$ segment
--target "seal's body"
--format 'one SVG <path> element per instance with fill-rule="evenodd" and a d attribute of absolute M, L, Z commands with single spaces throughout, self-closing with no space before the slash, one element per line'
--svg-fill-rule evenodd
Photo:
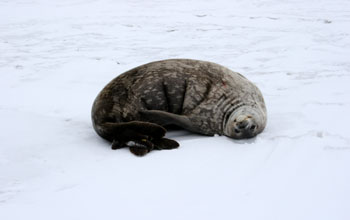
<path fill-rule="evenodd" d="M 258 88 L 239 73 L 234 72 L 218 64 L 203 61 L 183 59 L 174 59 L 154 62 L 137 67 L 122 74 L 111 81 L 100 93 L 94 103 L 92 110 L 92 117 L 94 128 L 99 135 L 106 139 L 113 141 L 115 134 L 111 134 L 111 124 L 126 123 L 134 121 L 149 122 L 162 126 L 175 125 L 194 132 L 206 135 L 225 135 L 236 139 L 253 137 L 262 131 L 266 124 L 266 110 L 263 98 Z"/>

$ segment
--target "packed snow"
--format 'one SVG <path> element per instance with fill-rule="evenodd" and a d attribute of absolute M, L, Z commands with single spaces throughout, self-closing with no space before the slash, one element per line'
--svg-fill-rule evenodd
<path fill-rule="evenodd" d="M 118 0 L 0 0 L 0 220 L 40 219 L 117 219 L 134 220 L 180 219 L 303 220 L 350 220 L 350 60 L 350 1 L 346 0 L 261 0 L 214 0 L 172 0 L 168 1 Z M 108 82 L 121 73 L 144 63 L 171 58 L 189 58 L 216 62 L 244 75 L 258 86 L 264 95 L 268 111 L 268 123 L 265 131 L 253 139 L 238 141 L 221 136 L 206 137 L 179 130 L 167 134 L 181 144 L 179 149 L 167 151 L 154 151 L 143 157 L 134 157 L 128 149 L 110 150 L 110 144 L 99 137 L 92 128 L 90 117 L 91 106 L 98 93 Z"/>

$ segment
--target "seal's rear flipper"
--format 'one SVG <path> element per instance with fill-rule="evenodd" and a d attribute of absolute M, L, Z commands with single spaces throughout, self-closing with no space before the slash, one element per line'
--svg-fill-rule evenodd
<path fill-rule="evenodd" d="M 164 126 L 171 125 L 175 125 L 188 130 L 195 132 L 197 132 L 188 117 L 183 115 L 179 115 L 163 111 L 157 110 L 143 110 L 139 112 L 141 115 L 142 119 L 146 120 L 150 122 L 158 124 Z"/>
<path fill-rule="evenodd" d="M 133 121 L 129 122 L 116 123 L 109 122 L 102 124 L 102 128 L 105 135 L 108 139 L 112 141 L 112 149 L 114 150 L 126 147 L 129 147 L 130 151 L 134 154 L 138 156 L 142 156 L 154 149 L 162 150 L 163 149 L 173 149 L 178 147 L 179 145 L 176 141 L 164 138 L 166 130 L 161 126 L 155 123 L 146 122 L 140 121 Z"/>
<path fill-rule="evenodd" d="M 129 147 L 130 152 L 137 156 L 143 156 L 148 153 L 152 150 L 154 149 L 154 144 L 149 141 L 150 140 L 143 139 L 140 141 L 130 141 L 125 144 Z"/>
<path fill-rule="evenodd" d="M 103 136 L 108 136 L 108 139 L 112 141 L 116 139 L 123 141 L 127 141 L 135 139 L 142 139 L 150 137 L 153 139 L 157 139 L 161 138 L 165 135 L 166 131 L 163 127 L 157 124 L 147 122 L 137 121 L 132 121 L 130 122 L 125 122 L 117 123 L 107 122 L 105 123 L 101 126 L 104 134 L 106 134 Z"/>
<path fill-rule="evenodd" d="M 179 147 L 179 143 L 173 140 L 165 138 L 160 138 L 162 139 L 158 139 L 153 141 L 154 147 L 155 149 L 160 150 L 167 150 L 174 149 Z"/>
<path fill-rule="evenodd" d="M 147 153 L 151 151 L 146 148 L 148 147 L 133 146 L 134 147 L 129 147 L 130 152 L 137 156 L 143 156 L 147 154 Z"/>
<path fill-rule="evenodd" d="M 113 140 L 111 147 L 112 150 L 115 150 L 120 149 L 125 147 L 125 143 L 123 142 L 121 142 L 115 139 L 116 140 Z"/>

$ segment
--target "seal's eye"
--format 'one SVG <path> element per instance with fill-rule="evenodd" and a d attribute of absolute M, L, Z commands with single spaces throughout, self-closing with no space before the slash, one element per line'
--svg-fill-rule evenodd
<path fill-rule="evenodd" d="M 241 132 L 237 129 L 233 130 L 236 132 L 234 133 L 239 133 Z"/>
<path fill-rule="evenodd" d="M 254 130 L 256 127 L 257 126 L 253 125 L 250 127 L 250 130 Z"/>

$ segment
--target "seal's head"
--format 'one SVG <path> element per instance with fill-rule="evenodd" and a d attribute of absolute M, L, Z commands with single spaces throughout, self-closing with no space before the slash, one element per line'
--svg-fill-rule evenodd
<path fill-rule="evenodd" d="M 266 124 L 266 116 L 265 112 L 257 108 L 249 106 L 242 106 L 231 113 L 228 119 L 225 123 L 224 128 L 224 134 L 235 139 L 251 138 L 254 137 L 261 132 L 264 128 Z"/>

